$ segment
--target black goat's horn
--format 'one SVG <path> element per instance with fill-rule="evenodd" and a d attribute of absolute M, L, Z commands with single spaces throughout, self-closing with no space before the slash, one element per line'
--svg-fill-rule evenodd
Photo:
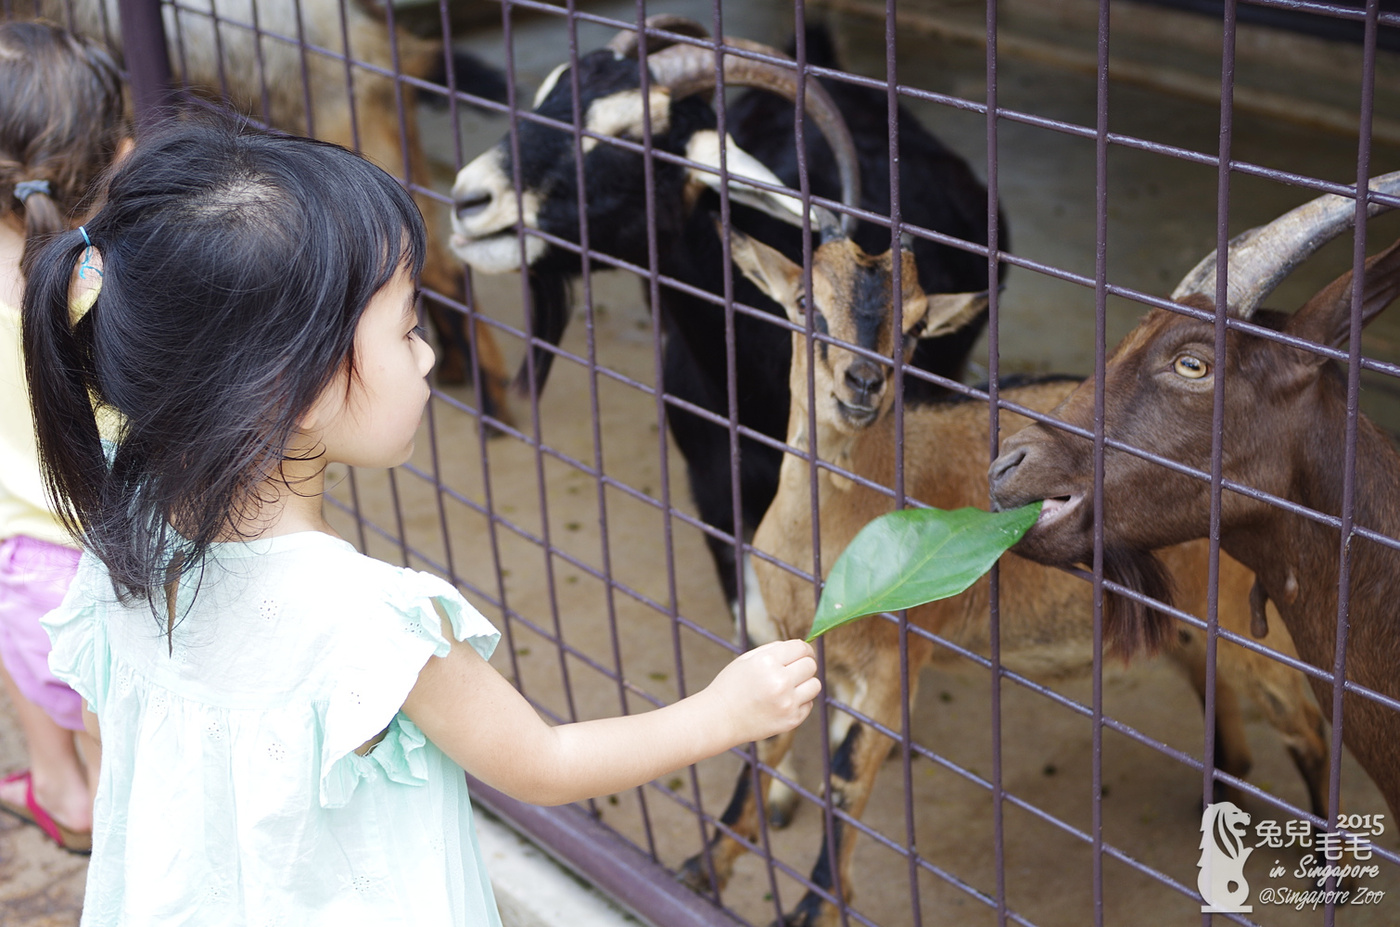
<path fill-rule="evenodd" d="M 1346 196 L 1327 194 L 1295 208 L 1267 224 L 1242 233 L 1228 243 L 1227 313 L 1248 320 L 1262 301 L 1290 272 L 1324 245 L 1352 226 L 1356 215 L 1355 199 Z M 1194 294 L 1215 300 L 1217 284 L 1217 252 L 1213 251 L 1178 284 L 1171 297 L 1176 302 Z M 1400 171 L 1373 178 L 1368 185 L 1371 192 L 1392 196 L 1400 194 Z M 1367 215 L 1372 216 L 1392 208 L 1386 204 L 1368 202 Z"/>
<path fill-rule="evenodd" d="M 752 87 L 769 91 L 792 101 L 797 97 L 798 75 L 790 57 L 773 47 L 743 39 L 724 37 L 722 46 L 780 60 L 785 63 L 725 54 L 723 75 L 726 85 Z M 823 134 L 835 155 L 841 182 L 841 203 L 858 209 L 861 196 L 859 166 L 855 146 L 849 129 L 837 106 L 817 80 L 805 81 L 805 109 Z M 710 49 L 683 44 L 674 44 L 648 57 L 649 68 L 656 81 L 678 98 L 713 90 L 716 85 L 714 52 Z M 840 219 L 848 235 L 854 230 L 855 218 L 844 214 Z"/>
<path fill-rule="evenodd" d="M 662 30 L 693 38 L 710 39 L 710 34 L 707 28 L 693 19 L 673 14 L 660 14 L 647 17 L 644 30 Z M 621 30 L 606 46 L 620 57 L 637 57 L 638 44 L 638 31 L 634 29 Z M 664 37 L 648 34 L 646 47 L 648 56 L 676 43 Z"/>

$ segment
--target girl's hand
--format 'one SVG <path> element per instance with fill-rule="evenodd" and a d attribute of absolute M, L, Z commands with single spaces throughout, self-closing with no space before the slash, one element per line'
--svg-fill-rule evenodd
<path fill-rule="evenodd" d="M 769 643 L 742 654 L 722 670 L 705 690 L 705 695 L 715 699 L 723 719 L 727 720 L 735 744 L 760 740 L 791 730 L 803 721 L 811 711 L 813 701 L 822 689 L 816 675 L 817 665 L 813 646 L 801 640 L 786 640 Z"/>

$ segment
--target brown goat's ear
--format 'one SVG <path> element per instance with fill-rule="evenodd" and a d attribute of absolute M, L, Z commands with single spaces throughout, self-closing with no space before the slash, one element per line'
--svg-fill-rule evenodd
<path fill-rule="evenodd" d="M 1352 281 L 1354 275 L 1349 271 L 1335 280 L 1316 295 L 1290 319 L 1284 330 L 1288 333 L 1318 343 L 1334 347 L 1345 345 L 1350 337 Z M 1362 325 L 1368 324 L 1400 294 L 1400 240 L 1366 261 L 1362 301 Z M 1310 354 L 1320 364 L 1324 359 L 1321 355 Z"/>
<path fill-rule="evenodd" d="M 989 302 L 989 291 L 971 293 L 931 294 L 926 297 L 926 312 L 909 330 L 910 335 L 921 338 L 939 337 L 959 330 L 986 310 Z"/>
<path fill-rule="evenodd" d="M 797 298 L 802 286 L 802 269 L 780 252 L 737 230 L 730 230 L 731 258 L 747 278 L 751 281 L 766 295 L 784 307 L 789 318 L 795 322 L 801 322 L 803 318 Z"/>

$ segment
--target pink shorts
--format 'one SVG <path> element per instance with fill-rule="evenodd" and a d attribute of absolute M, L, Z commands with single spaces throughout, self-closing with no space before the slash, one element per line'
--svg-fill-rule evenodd
<path fill-rule="evenodd" d="M 78 694 L 51 675 L 47 664 L 51 643 L 39 620 L 60 604 L 77 568 L 80 553 L 71 548 L 19 535 L 0 542 L 0 658 L 24 697 L 44 710 L 56 723 L 70 730 L 82 730 L 82 700 Z"/>

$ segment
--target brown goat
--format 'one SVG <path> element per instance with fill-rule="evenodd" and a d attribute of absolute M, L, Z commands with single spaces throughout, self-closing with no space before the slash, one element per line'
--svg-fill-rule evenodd
<path fill-rule="evenodd" d="M 431 185 L 430 169 L 420 143 L 412 90 L 377 71 L 425 78 L 443 69 L 443 42 L 420 38 L 400 28 L 391 32 L 385 17 L 358 0 L 304 0 L 300 4 L 276 0 L 197 0 L 166 11 L 166 29 L 175 77 L 196 93 L 224 98 L 241 112 L 257 115 L 281 131 L 313 136 L 353 148 L 389 172 L 426 187 Z M 465 381 L 470 366 L 468 339 L 474 339 L 482 376 L 484 411 L 505 418 L 506 367 L 489 329 L 478 325 L 470 332 L 457 311 L 428 299 L 426 304 L 440 340 L 439 379 L 453 384 Z M 461 266 L 447 247 L 448 207 L 420 193 L 415 196 L 429 223 L 429 254 L 421 278 L 426 288 L 455 298 L 463 292 Z M 35 0 L 32 10 L 120 50 L 122 45 L 115 0 Z M 294 42 L 300 34 L 308 47 L 305 52 Z"/>
<path fill-rule="evenodd" d="M 1214 254 L 1173 295 L 1177 301 L 1206 313 L 1205 319 L 1154 308 L 1115 351 L 1104 370 L 1105 433 L 1111 438 L 1201 471 L 1211 471 L 1215 378 L 1224 378 L 1223 477 L 1335 518 L 1342 512 L 1348 388 L 1340 366 L 1320 354 L 1231 328 L 1226 330 L 1224 367 L 1215 365 L 1214 290 Z M 1220 500 L 1220 547 L 1257 572 L 1257 601 L 1272 600 L 1304 660 L 1328 673 L 1334 669 L 1342 542 L 1338 528 L 1237 492 L 1224 491 Z M 1254 309 L 1284 273 L 1350 224 L 1356 207 L 1350 198 L 1322 197 L 1231 244 L 1227 317 L 1253 321 L 1316 344 L 1339 348 L 1350 336 L 1352 273 L 1339 277 L 1290 317 Z M 1091 444 L 1047 425 L 1035 425 L 1006 440 L 991 470 L 994 500 L 1005 507 L 1046 498 L 1046 509 L 1016 551 L 1046 563 L 1079 563 L 1092 555 Z M 1164 468 L 1122 451 L 1104 455 L 1104 541 L 1145 551 L 1207 535 L 1210 527 L 1209 483 L 1200 478 Z M 1394 604 L 1400 595 L 1400 554 L 1390 547 L 1355 534 L 1346 541 L 1351 552 L 1346 679 L 1394 698 L 1400 697 L 1400 625 Z M 1358 693 L 1344 695 L 1342 739 L 1385 796 L 1392 814 L 1400 813 L 1400 713 Z M 1361 415 L 1357 424 L 1354 524 L 1400 539 L 1400 458 L 1377 428 Z M 1362 297 L 1363 324 L 1400 294 L 1399 242 L 1367 262 Z M 1072 426 L 1091 427 L 1095 385 L 1091 380 L 1066 399 L 1054 416 Z M 1325 707 L 1334 704 L 1330 680 L 1309 676 L 1318 699 Z M 1400 173 L 1371 184 L 1392 193 L 1400 184 Z"/>
<path fill-rule="evenodd" d="M 804 333 L 795 332 L 791 373 L 792 400 L 788 444 L 803 451 L 814 446 L 820 459 L 881 486 L 893 485 L 897 457 L 888 366 L 821 340 L 812 346 L 815 416 L 809 419 L 808 346 Z M 919 287 L 910 252 L 903 251 L 903 333 L 893 331 L 892 256 L 869 257 L 847 239 L 826 240 L 814 255 L 812 274 L 813 317 L 817 332 L 889 357 L 899 337 L 907 351 L 915 337 L 940 334 L 979 310 L 983 296 L 929 296 Z M 1001 560 L 1001 660 L 1016 673 L 1055 678 L 1087 673 L 1093 663 L 1092 586 L 1076 576 L 1013 556 Z M 985 505 L 989 414 L 980 402 L 944 401 L 905 408 L 904 475 L 907 496 L 943 508 Z M 1328 757 L 1321 716 L 1298 675 L 1266 659 L 1250 661 L 1240 648 L 1221 648 L 1216 707 L 1219 766 L 1238 776 L 1251 764 L 1232 682 L 1247 677 L 1273 723 L 1282 731 L 1317 801 Z M 835 697 L 889 729 L 899 730 L 902 712 L 901 665 L 900 638 L 897 625 L 873 616 L 825 634 L 826 681 Z M 811 463 L 790 452 L 783 459 L 779 491 L 753 539 L 755 547 L 802 571 L 812 568 Z M 822 566 L 826 571 L 862 526 L 895 506 L 891 497 L 824 467 L 817 469 Z M 839 745 L 832 760 L 833 802 L 851 816 L 860 817 L 891 740 L 838 712 L 832 743 Z M 910 623 L 985 654 L 989 649 L 989 582 L 983 579 L 963 595 L 909 610 Z M 773 636 L 805 636 L 816 608 L 811 581 L 757 557 L 754 565 Z M 732 253 L 736 264 L 799 324 L 804 324 L 802 269 L 774 250 L 734 232 Z M 1165 560 L 1189 610 L 1204 614 L 1207 549 L 1197 544 L 1167 551 Z M 1248 625 L 1247 597 L 1252 578 L 1239 564 L 1223 559 L 1221 579 L 1222 622 L 1240 630 Z M 1203 695 L 1206 665 L 1203 635 L 1185 627 L 1168 637 L 1167 652 Z M 811 879 L 823 889 L 833 890 L 830 859 L 837 859 L 841 891 L 850 898 L 849 862 L 853 843 L 837 824 L 837 849 L 824 847 Z M 1002 390 L 1003 398 L 1033 409 L 1047 410 L 1075 388 L 1076 383 L 1062 380 Z M 746 770 L 723 821 L 746 838 L 757 836 L 757 806 Z M 919 634 L 906 637 L 911 690 L 922 667 L 959 662 Z M 837 913 L 817 892 L 809 892 L 786 919 L 789 924 L 811 925 L 836 923 Z M 744 845 L 720 833 L 708 848 L 719 881 L 726 881 Z M 788 734 L 759 745 L 760 760 L 769 765 L 781 762 L 793 739 Z M 685 879 L 695 888 L 709 884 L 706 863 L 698 856 L 685 865 Z M 1023 427 L 1028 420 L 1005 412 L 1000 423 L 1009 432 Z M 764 619 L 750 613 L 751 630 Z"/>

